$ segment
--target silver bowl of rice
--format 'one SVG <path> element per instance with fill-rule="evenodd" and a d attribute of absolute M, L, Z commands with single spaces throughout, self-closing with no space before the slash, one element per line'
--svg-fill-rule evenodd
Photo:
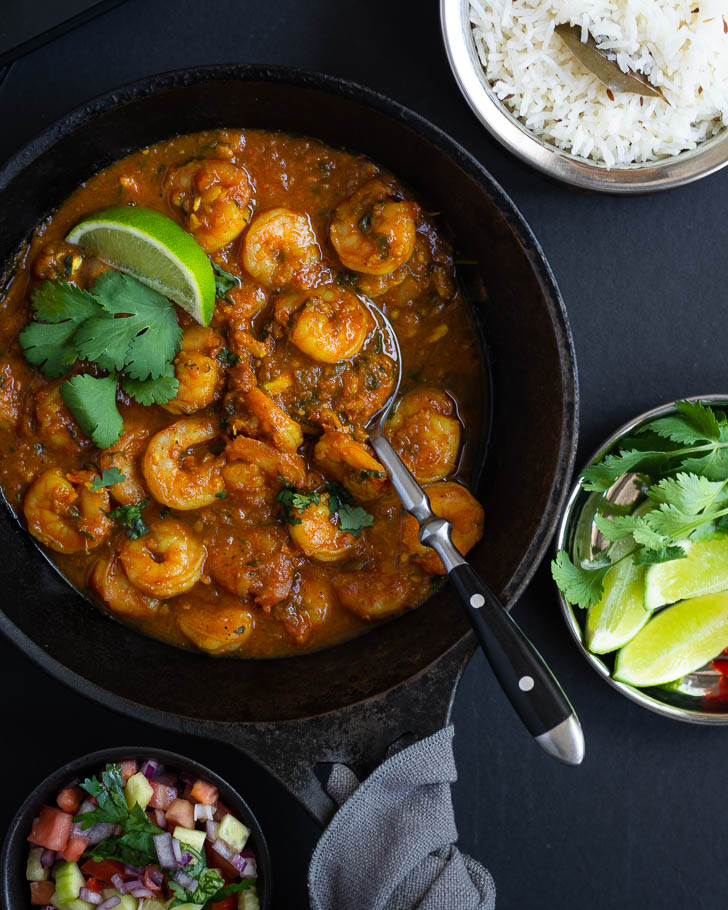
<path fill-rule="evenodd" d="M 440 0 L 442 32 L 450 64 L 462 93 L 482 123 L 511 153 L 550 176 L 585 189 L 624 194 L 649 192 L 683 185 L 708 175 L 728 164 L 728 3 L 724 0 L 549 0 Z M 643 74 L 668 99 L 610 90 L 574 57 L 554 29 L 563 22 L 580 29 L 584 41 L 588 33 L 622 70 Z"/>

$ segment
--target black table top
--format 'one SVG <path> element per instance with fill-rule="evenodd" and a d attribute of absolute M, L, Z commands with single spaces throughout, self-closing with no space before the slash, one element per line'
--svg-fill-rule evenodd
<path fill-rule="evenodd" d="M 543 245 L 565 298 L 574 334 L 581 379 L 581 461 L 620 423 L 647 408 L 677 397 L 727 390 L 723 331 L 728 330 L 728 218 L 728 170 L 687 188 L 643 198 L 611 198 L 577 193 L 550 182 L 511 159 L 481 128 L 456 89 L 441 46 L 436 4 L 402 0 L 277 0 L 130 0 L 15 63 L 0 86 L 0 160 L 57 117 L 91 96 L 146 74 L 203 63 L 250 62 L 296 65 L 341 76 L 372 86 L 431 119 L 472 151 L 512 195 Z M 680 724 L 651 714 L 622 698 L 593 673 L 570 640 L 545 565 L 516 609 L 516 615 L 552 665 L 579 712 L 587 738 L 586 763 L 576 770 L 558 766 L 533 745 L 507 704 L 480 654 L 467 667 L 454 710 L 459 781 L 454 792 L 461 848 L 486 863 L 497 881 L 499 908 L 692 908 L 714 907 L 722 902 L 728 828 L 721 823 L 722 751 L 728 731 Z M 105 746 L 144 743 L 179 749 L 207 763 L 241 786 L 268 834 L 278 875 L 275 908 L 305 908 L 305 867 L 316 837 L 315 825 L 279 787 L 232 748 L 159 731 L 95 705 L 50 679 L 3 640 L 0 644 L 0 685 L 6 743 L 0 816 L 7 825 L 24 794 L 65 759 Z"/>

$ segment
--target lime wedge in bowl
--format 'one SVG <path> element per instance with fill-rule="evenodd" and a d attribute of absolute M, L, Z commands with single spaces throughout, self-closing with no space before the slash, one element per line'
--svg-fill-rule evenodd
<path fill-rule="evenodd" d="M 656 686 L 672 682 L 701 668 L 728 647 L 728 593 L 723 592 L 686 600 L 665 609 L 653 616 L 645 626 L 617 655 L 613 676 L 615 680 L 637 687 Z"/>
<path fill-rule="evenodd" d="M 604 579 L 604 592 L 600 601 L 588 609 L 584 631 L 586 647 L 593 653 L 604 654 L 617 650 L 631 640 L 647 622 L 650 614 L 643 607 L 645 566 L 636 566 L 629 556 L 610 568 Z"/>
<path fill-rule="evenodd" d="M 650 566 L 645 574 L 645 609 L 649 612 L 661 606 L 682 600 L 728 590 L 728 536 L 690 542 L 686 542 L 684 546 L 687 552 L 687 558 L 669 561 Z"/>
<path fill-rule="evenodd" d="M 153 210 L 135 206 L 119 206 L 104 209 L 85 217 L 69 233 L 66 240 L 88 251 L 107 264 L 125 272 L 172 300 L 203 325 L 209 324 L 215 305 L 215 283 L 213 270 L 207 255 L 195 240 L 170 218 Z"/>

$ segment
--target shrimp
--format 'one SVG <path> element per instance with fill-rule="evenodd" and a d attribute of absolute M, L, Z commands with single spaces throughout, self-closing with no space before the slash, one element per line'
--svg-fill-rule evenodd
<path fill-rule="evenodd" d="M 199 325 L 185 328 L 180 349 L 174 360 L 175 374 L 179 384 L 177 395 L 163 406 L 168 411 L 175 414 L 190 414 L 211 404 L 219 397 L 222 391 L 222 367 L 216 356 L 223 346 L 220 337 L 211 329 Z"/>
<path fill-rule="evenodd" d="M 30 382 L 32 373 L 27 364 L 11 355 L 6 354 L 0 362 L 0 428 L 9 429 L 17 425 L 20 415 L 21 405 L 25 390 Z"/>
<path fill-rule="evenodd" d="M 289 300 L 279 300 L 276 306 L 276 318 L 285 318 L 284 313 L 293 310 L 289 320 L 289 339 L 300 350 L 315 360 L 332 364 L 354 357 L 361 349 L 374 326 L 374 321 L 365 306 L 351 291 L 331 285 L 296 295 L 285 295 Z"/>
<path fill-rule="evenodd" d="M 98 463 L 101 472 L 114 468 L 120 471 L 125 479 L 112 485 L 108 489 L 113 499 L 122 504 L 136 504 L 148 495 L 139 470 L 139 459 L 147 444 L 150 433 L 149 427 L 142 425 L 128 427 L 117 443 L 101 452 Z"/>
<path fill-rule="evenodd" d="M 275 614 L 289 635 L 297 645 L 304 645 L 314 631 L 324 624 L 337 602 L 335 591 L 326 577 L 318 574 L 313 570 L 304 570 L 299 575 L 290 599 L 276 608 Z"/>
<path fill-rule="evenodd" d="M 43 438 L 44 442 L 54 449 L 71 453 L 75 453 L 84 447 L 89 445 L 90 441 L 81 430 L 62 398 L 60 392 L 60 381 L 39 390 L 34 394 L 34 410 L 39 432 Z"/>
<path fill-rule="evenodd" d="M 139 618 L 153 614 L 158 610 L 160 603 L 158 599 L 150 597 L 139 590 L 130 582 L 117 557 L 113 557 L 98 560 L 94 565 L 89 577 L 89 586 L 104 602 L 111 612 L 125 616 Z"/>
<path fill-rule="evenodd" d="M 304 509 L 294 509 L 292 513 L 295 523 L 289 525 L 288 529 L 292 539 L 306 555 L 322 562 L 332 562 L 342 560 L 356 553 L 361 547 L 361 539 L 347 532 L 341 531 L 335 523 L 329 509 L 329 494 L 322 494 L 318 503 L 313 502 Z"/>
<path fill-rule="evenodd" d="M 360 501 L 371 501 L 384 495 L 390 486 L 384 468 L 372 455 L 365 446 L 353 439 L 349 433 L 335 430 L 326 430 L 317 443 L 314 450 L 314 458 L 325 473 L 341 483 Z"/>
<path fill-rule="evenodd" d="M 238 598 L 244 599 L 250 597 L 267 612 L 277 603 L 289 596 L 298 562 L 284 530 L 277 525 L 260 525 L 247 527 L 234 534 L 222 532 L 211 543 L 208 570 L 213 578 Z"/>
<path fill-rule="evenodd" d="M 282 451 L 293 453 L 299 448 L 303 441 L 303 435 L 300 424 L 295 421 L 267 395 L 261 389 L 256 387 L 243 394 L 243 403 L 247 412 L 246 417 L 238 419 L 239 427 L 245 433 L 256 438 L 260 436 L 268 437 L 274 446 Z"/>
<path fill-rule="evenodd" d="M 297 486 L 304 484 L 306 477 L 306 463 L 299 455 L 281 452 L 264 442 L 242 436 L 238 436 L 229 443 L 224 452 L 226 463 L 222 470 L 227 490 L 259 506 L 261 499 L 265 500 L 270 491 L 279 489 L 282 481 Z"/>
<path fill-rule="evenodd" d="M 227 161 L 216 159 L 197 159 L 175 168 L 165 180 L 165 192 L 171 205 L 179 207 L 185 213 L 187 229 L 208 254 L 214 253 L 232 242 L 244 229 L 250 221 L 253 211 L 252 197 L 253 190 L 250 178 L 246 170 Z"/>
<path fill-rule="evenodd" d="M 114 523 L 106 516 L 109 509 L 109 496 L 106 488 L 93 492 L 90 488 L 94 472 L 71 472 L 66 476 L 58 467 L 46 471 L 35 480 L 27 491 L 23 504 L 24 513 L 30 533 L 43 544 L 60 553 L 86 552 L 98 546 L 111 532 Z"/>
<path fill-rule="evenodd" d="M 190 531 L 186 525 L 174 518 L 164 518 L 150 523 L 149 533 L 134 540 L 125 539 L 120 551 L 120 557 L 123 568 L 130 582 L 142 592 L 156 598 L 165 599 L 184 593 L 194 586 L 200 579 L 206 555 L 205 547 Z"/>
<path fill-rule="evenodd" d="M 400 572 L 385 571 L 366 572 L 358 571 L 340 572 L 331 579 L 341 606 L 367 620 L 377 620 L 399 611 L 406 605 L 408 598 L 408 590 L 406 584 L 406 577 Z"/>
<path fill-rule="evenodd" d="M 199 649 L 216 654 L 234 651 L 251 636 L 255 627 L 255 618 L 252 612 L 238 600 L 228 595 L 223 595 L 208 603 L 195 599 L 193 603 L 184 600 L 175 607 L 175 617 L 178 627 Z"/>
<path fill-rule="evenodd" d="M 208 451 L 197 457 L 189 450 L 215 438 L 218 430 L 217 422 L 210 418 L 198 417 L 180 420 L 157 433 L 149 442 L 142 460 L 142 472 L 150 492 L 157 501 L 169 507 L 182 510 L 198 509 L 214 503 L 219 493 L 225 492 L 221 472 L 222 460 Z"/>
<path fill-rule="evenodd" d="M 318 277 L 321 251 L 308 215 L 296 213 L 284 208 L 274 208 L 257 216 L 250 226 L 243 241 L 242 262 L 246 270 L 263 286 L 275 290 L 290 286 L 304 287 L 312 285 Z"/>
<path fill-rule="evenodd" d="M 376 178 L 367 182 L 335 208 L 330 228 L 331 241 L 343 265 L 349 269 L 371 275 L 379 275 L 391 273 L 407 262 L 412 255 L 416 237 L 416 222 L 420 209 L 416 203 L 402 200 L 383 180 Z"/>
<path fill-rule="evenodd" d="M 385 434 L 406 465 L 420 483 L 429 483 L 441 480 L 453 472 L 457 465 L 461 436 L 461 427 L 457 418 L 453 400 L 443 391 L 432 389 L 425 389 L 410 392 L 403 396 L 385 424 Z"/>
<path fill-rule="evenodd" d="M 430 500 L 432 511 L 438 516 L 448 519 L 452 524 L 452 541 L 462 554 L 466 553 L 482 538 L 484 513 L 482 507 L 465 487 L 455 482 L 439 482 L 425 487 Z M 424 571 L 430 574 L 445 575 L 446 571 L 439 557 L 433 549 L 422 545 L 419 540 L 419 525 L 412 515 L 404 515 L 401 531 L 403 547 L 413 554 L 413 558 Z"/>

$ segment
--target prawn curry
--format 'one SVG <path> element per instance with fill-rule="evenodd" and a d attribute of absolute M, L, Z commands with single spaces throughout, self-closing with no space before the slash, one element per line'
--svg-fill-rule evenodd
<path fill-rule="evenodd" d="M 403 350 L 403 384 L 385 433 L 428 492 L 434 511 L 452 520 L 455 542 L 464 553 L 482 536 L 482 509 L 463 483 L 463 463 L 483 420 L 481 349 L 456 278 L 451 248 L 436 228 L 436 213 L 427 213 L 395 177 L 365 158 L 307 139 L 273 132 L 219 130 L 174 138 L 132 154 L 91 178 L 37 229 L 4 289 L 0 327 L 0 481 L 7 501 L 66 577 L 112 615 L 159 639 L 213 653 L 247 657 L 273 657 L 331 645 L 423 601 L 445 572 L 435 553 L 419 544 L 415 519 L 405 515 L 362 429 L 392 392 L 395 371 L 364 298 L 372 298 L 390 316 Z M 26 333 L 30 324 L 73 332 L 74 313 L 103 291 L 123 293 L 128 276 L 65 239 L 81 218 L 110 205 L 162 213 L 186 231 L 210 259 L 217 277 L 217 300 L 207 326 L 165 299 L 165 317 L 176 334 L 166 378 L 173 395 L 144 397 L 130 380 L 119 385 L 101 350 L 63 360 L 63 343 L 30 362 Z M 110 405 L 122 420 L 100 444 L 79 410 L 80 387 L 112 375 Z M 53 317 L 51 300 L 63 293 L 75 303 L 66 322 Z M 102 328 L 118 329 L 121 302 Z"/>

